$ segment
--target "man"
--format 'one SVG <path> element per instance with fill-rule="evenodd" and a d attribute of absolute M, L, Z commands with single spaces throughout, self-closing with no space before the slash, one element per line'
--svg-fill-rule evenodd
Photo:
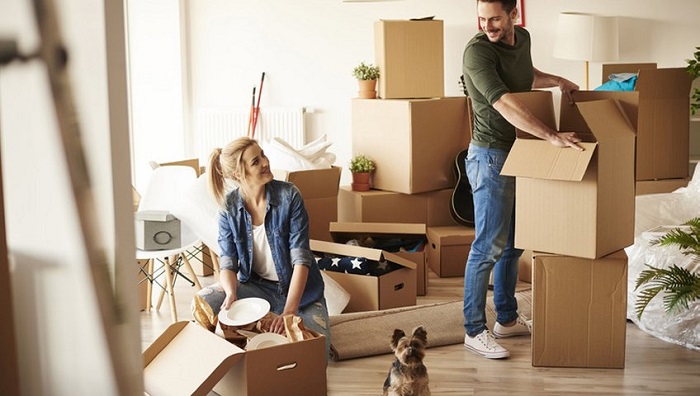
<path fill-rule="evenodd" d="M 570 147 L 581 150 L 577 143 L 581 140 L 572 132 L 558 133 L 540 122 L 513 94 L 537 88 L 558 87 L 571 103 L 571 92 L 578 89 L 577 85 L 563 78 L 541 72 L 533 67 L 530 52 L 530 37 L 528 32 L 514 23 L 517 17 L 516 0 L 477 0 L 477 11 L 482 31 L 473 37 L 466 46 L 463 57 L 463 75 L 468 94 L 471 99 L 474 113 L 473 133 L 466 160 L 467 176 L 473 191 L 476 237 L 472 245 L 465 271 L 464 295 L 465 343 L 467 349 L 486 358 L 506 358 L 510 353 L 494 340 L 499 338 L 530 334 L 530 325 L 518 316 L 515 291 L 518 275 L 518 260 L 523 251 L 514 247 L 514 219 L 515 181 L 513 177 L 500 176 L 500 171 L 515 139 L 515 127 L 560 147 Z M 494 273 L 494 303 L 497 315 L 493 333 L 486 327 L 485 307 L 488 282 L 492 269 Z"/>

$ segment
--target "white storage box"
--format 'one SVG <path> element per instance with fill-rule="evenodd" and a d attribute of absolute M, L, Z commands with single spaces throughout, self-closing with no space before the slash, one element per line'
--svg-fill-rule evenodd
<path fill-rule="evenodd" d="M 135 229 L 136 247 L 141 250 L 164 250 L 173 249 L 181 247 L 181 231 L 180 220 L 168 212 L 164 211 L 149 210 L 136 212 L 135 217 Z"/>

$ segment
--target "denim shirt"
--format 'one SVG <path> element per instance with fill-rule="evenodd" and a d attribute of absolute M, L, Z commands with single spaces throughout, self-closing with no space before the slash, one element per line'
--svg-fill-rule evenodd
<path fill-rule="evenodd" d="M 273 180 L 265 185 L 267 203 L 266 214 L 264 219 L 266 234 L 270 245 L 275 268 L 279 279 L 279 290 L 284 296 L 288 295 L 294 265 L 305 265 L 309 267 L 308 279 L 300 303 L 301 309 L 323 297 L 324 285 L 319 268 L 311 252 L 309 244 L 309 222 L 302 195 L 293 184 L 277 180 Z M 227 195 L 226 210 L 221 212 L 219 220 L 219 232 L 218 241 L 221 249 L 220 270 L 231 270 L 235 272 L 240 282 L 245 283 L 251 278 L 253 265 L 253 239 L 252 220 L 244 205 L 244 201 L 238 188 Z"/>

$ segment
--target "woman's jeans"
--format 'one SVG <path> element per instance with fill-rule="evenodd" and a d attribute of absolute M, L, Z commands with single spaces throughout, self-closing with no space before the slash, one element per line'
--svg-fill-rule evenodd
<path fill-rule="evenodd" d="M 476 235 L 466 264 L 464 283 L 464 313 L 466 333 L 473 338 L 487 328 L 485 309 L 488 284 L 491 271 L 494 270 L 494 303 L 497 314 L 496 321 L 503 324 L 513 321 L 518 317 L 515 292 L 518 276 L 518 260 L 523 251 L 514 247 L 515 178 L 499 175 L 507 155 L 507 151 L 470 145 L 466 161 L 466 171 L 473 193 Z"/>
<path fill-rule="evenodd" d="M 262 279 L 257 276 L 253 276 L 248 282 L 244 283 L 239 282 L 237 290 L 237 299 L 254 297 L 261 298 L 269 302 L 271 311 L 279 315 L 283 312 L 286 301 L 286 296 L 280 292 L 277 282 L 273 282 Z M 304 326 L 308 329 L 325 336 L 326 346 L 326 356 L 329 357 L 331 341 L 330 340 L 330 323 L 325 298 L 322 298 L 306 307 L 298 309 L 296 315 L 303 319 Z M 204 288 L 197 293 L 211 306 L 214 314 L 218 314 L 225 297 L 225 293 L 222 287 L 218 283 Z"/>

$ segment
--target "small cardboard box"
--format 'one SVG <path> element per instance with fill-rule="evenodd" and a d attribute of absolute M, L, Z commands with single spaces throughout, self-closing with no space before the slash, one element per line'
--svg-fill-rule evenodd
<path fill-rule="evenodd" d="M 667 68 L 657 69 L 655 64 L 603 64 L 603 82 L 607 82 L 609 74 L 626 72 L 639 73 L 634 91 L 627 92 L 613 91 L 578 91 L 574 93 L 574 98 L 577 103 L 611 98 L 619 100 L 628 114 L 636 133 L 636 180 L 650 180 L 688 177 L 689 147 L 689 95 L 691 84 L 691 77 L 684 68 Z M 562 103 L 561 122 L 561 130 L 568 130 L 581 124 L 581 116 L 575 108 Z"/>
<path fill-rule="evenodd" d="M 375 61 L 380 70 L 378 93 L 380 98 L 386 99 L 399 98 L 428 98 L 444 96 L 444 55 L 443 20 L 410 21 L 406 20 L 381 20 L 374 23 L 375 55 Z"/>
<path fill-rule="evenodd" d="M 279 170 L 274 170 L 275 179 L 288 181 L 296 185 L 300 191 L 304 199 L 305 206 L 309 216 L 309 238 L 328 241 L 332 241 L 329 231 L 329 226 L 330 222 L 337 221 L 338 207 L 338 203 L 337 198 L 342 168 L 335 166 L 331 168 L 288 172 Z"/>
<path fill-rule="evenodd" d="M 468 124 L 466 96 L 449 98 L 398 100 L 352 99 L 352 137 L 354 153 L 362 153 L 373 159 L 376 165 L 372 186 L 377 189 L 408 194 L 413 194 L 451 188 L 455 187 L 454 160 L 458 153 L 468 147 L 470 138 Z"/>
<path fill-rule="evenodd" d="M 676 190 L 687 186 L 689 182 L 689 178 L 678 178 L 676 179 L 650 180 L 642 181 L 637 181 L 635 184 L 635 194 L 638 195 L 666 193 L 674 192 Z"/>
<path fill-rule="evenodd" d="M 392 223 L 409 223 L 424 224 L 428 226 L 437 226 L 456 225 L 450 214 L 450 205 L 453 189 L 446 189 L 416 194 L 405 194 L 388 191 L 377 190 L 363 191 L 354 191 L 348 186 L 341 186 L 338 195 L 338 222 L 369 222 Z"/>
<path fill-rule="evenodd" d="M 365 257 L 371 260 L 380 261 L 387 261 L 398 264 L 404 267 L 387 273 L 381 276 L 373 276 L 352 274 L 330 271 L 324 272 L 341 285 L 351 296 L 349 303 L 343 312 L 351 312 L 372 311 L 407 306 L 416 305 L 416 264 L 412 261 L 398 255 L 380 250 L 317 240 L 310 240 L 311 250 L 320 253 L 328 253 L 341 256 L 358 257 Z"/>
<path fill-rule="evenodd" d="M 250 396 L 281 395 L 326 395 L 326 378 L 325 338 L 321 336 L 308 340 L 249 351 L 241 349 L 217 335 L 205 329 L 195 322 L 182 321 L 170 325 L 143 353 L 145 392 L 152 396 L 198 395 L 207 396 L 212 390 L 221 395 L 246 395 Z"/>
<path fill-rule="evenodd" d="M 136 246 L 138 249 L 147 251 L 175 249 L 181 247 L 181 221 L 167 211 L 148 210 L 135 212 L 135 230 Z"/>
<path fill-rule="evenodd" d="M 428 264 L 431 270 L 436 273 L 439 277 L 455 277 L 464 276 L 465 268 L 471 245 L 475 237 L 475 229 L 461 226 L 445 226 L 443 227 L 428 227 Z"/>
<path fill-rule="evenodd" d="M 416 294 L 423 297 L 426 293 L 428 280 L 426 262 L 426 254 L 425 249 L 427 246 L 426 228 L 425 224 L 376 223 L 338 222 L 330 224 L 330 232 L 335 242 L 342 243 L 347 243 L 347 241 L 354 239 L 362 240 L 368 237 L 372 237 L 378 239 L 384 239 L 399 238 L 404 241 L 421 243 L 420 241 L 426 242 L 423 250 L 410 252 L 402 250 L 393 253 L 410 260 L 416 264 Z"/>
<path fill-rule="evenodd" d="M 532 353 L 532 366 L 561 367 L 625 368 L 627 296 L 627 257 L 622 250 L 599 259 L 588 259 L 537 253 L 534 254 Z"/>
<path fill-rule="evenodd" d="M 519 270 L 518 275 L 518 279 L 523 282 L 532 283 L 532 264 L 533 252 L 530 250 L 524 250 L 518 262 Z"/>
<path fill-rule="evenodd" d="M 587 125 L 574 129 L 584 141 L 580 143 L 584 151 L 557 147 L 545 141 L 520 132 L 501 171 L 503 175 L 516 176 L 516 223 L 515 245 L 519 248 L 587 258 L 599 258 L 633 244 L 634 233 L 634 132 L 619 103 L 611 99 L 576 104 Z M 553 127 L 554 114 L 551 92 L 530 92 L 517 95 L 526 106 L 534 111 L 540 120 Z"/>

